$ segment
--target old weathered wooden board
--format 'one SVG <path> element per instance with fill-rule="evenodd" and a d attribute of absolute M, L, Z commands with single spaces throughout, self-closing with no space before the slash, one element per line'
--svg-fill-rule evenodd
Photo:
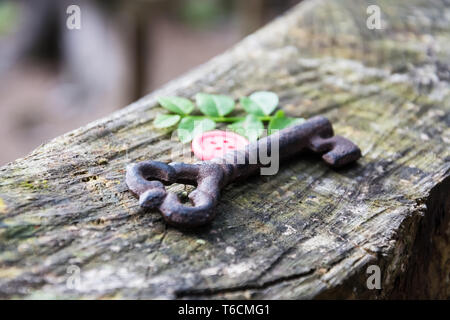
<path fill-rule="evenodd" d="M 450 143 L 450 10 L 443 1 L 312 1 L 306 1 L 224 54 L 117 113 L 57 138 L 41 146 L 29 155 L 0 169 L 0 298 L 326 298 L 449 297 Z M 153 129 L 152 121 L 159 108 L 154 99 L 160 95 L 178 95 L 189 97 L 200 91 L 230 94 L 237 98 L 257 90 L 271 90 L 280 94 L 282 107 L 289 115 L 308 117 L 322 113 L 331 119 L 337 133 L 350 138 L 361 147 L 364 156 L 356 165 L 340 170 L 330 169 L 316 157 L 304 156 L 284 164 L 277 176 L 256 177 L 225 188 L 217 210 L 218 216 L 210 227 L 193 232 L 183 232 L 165 225 L 159 213 L 142 211 L 124 183 L 124 170 L 127 163 L 147 159 L 168 161 L 179 153 L 179 144 L 166 133 Z M 368 4 L 376 4 L 381 8 L 382 30 L 369 30 L 366 25 Z M 382 278 L 382 290 L 368 290 L 366 268 L 371 265 L 379 265 Z"/>

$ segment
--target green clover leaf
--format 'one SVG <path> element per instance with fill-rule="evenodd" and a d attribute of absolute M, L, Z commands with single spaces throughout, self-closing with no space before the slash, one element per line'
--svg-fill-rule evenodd
<path fill-rule="evenodd" d="M 178 123 L 181 118 L 180 115 L 174 114 L 158 114 L 155 119 L 153 123 L 156 128 L 166 128 L 171 127 Z"/>
<path fill-rule="evenodd" d="M 191 113 L 194 109 L 194 104 L 188 99 L 181 97 L 159 97 L 158 100 L 159 104 L 164 108 L 168 110 L 177 114 L 183 115 L 187 115 Z"/>
<path fill-rule="evenodd" d="M 192 117 L 186 117 L 181 120 L 178 126 L 177 134 L 181 142 L 184 143 L 190 142 L 195 136 L 204 132 L 209 131 L 214 129 L 216 124 L 213 120 L 205 118 L 201 119 L 196 118 Z"/>
<path fill-rule="evenodd" d="M 252 100 L 248 97 L 241 97 L 240 99 L 240 103 L 243 108 L 247 113 L 252 114 L 256 116 L 263 116 L 265 115 L 258 105 Z"/>
<path fill-rule="evenodd" d="M 217 117 L 222 117 L 230 113 L 234 109 L 235 103 L 231 97 L 223 95 L 217 95 L 202 93 L 198 93 L 196 96 L 196 103 L 198 107 L 202 113 L 208 116 Z"/>
<path fill-rule="evenodd" d="M 251 141 L 255 141 L 263 134 L 264 130 L 264 125 L 254 114 L 250 114 L 245 117 L 245 119 L 231 124 L 227 127 L 231 130 L 241 135 L 247 137 Z"/>
<path fill-rule="evenodd" d="M 244 97 L 239 100 L 242 106 L 247 113 L 253 114 L 257 116 L 268 116 L 274 111 L 277 106 L 279 102 L 279 98 L 275 93 L 268 91 L 258 91 L 260 92 L 255 92 L 248 97 Z"/>
<path fill-rule="evenodd" d="M 306 120 L 303 118 L 295 118 L 285 117 L 284 112 L 280 109 L 270 121 L 268 127 L 268 133 L 271 134 L 275 132 L 276 131 L 304 122 Z"/>

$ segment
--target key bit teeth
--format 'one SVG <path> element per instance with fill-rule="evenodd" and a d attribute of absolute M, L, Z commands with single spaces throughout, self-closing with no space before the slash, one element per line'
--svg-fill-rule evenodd
<path fill-rule="evenodd" d="M 331 146 L 332 146 L 331 150 L 324 154 L 322 157 L 324 161 L 334 167 L 341 167 L 357 160 L 361 157 L 361 151 L 358 146 L 357 146 L 346 138 L 339 136 L 335 136 L 329 139 L 332 140 Z"/>

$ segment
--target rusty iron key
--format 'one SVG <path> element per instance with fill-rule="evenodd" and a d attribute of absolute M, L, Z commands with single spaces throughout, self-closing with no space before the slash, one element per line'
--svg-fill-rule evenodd
<path fill-rule="evenodd" d="M 145 208 L 158 209 L 162 214 L 166 222 L 174 226 L 190 228 L 204 225 L 210 222 L 215 216 L 215 207 L 218 202 L 221 189 L 226 185 L 236 180 L 244 178 L 256 173 L 261 169 L 268 166 L 259 154 L 262 148 L 270 154 L 273 146 L 278 143 L 278 155 L 280 160 L 290 157 L 306 149 L 322 154 L 323 161 L 334 167 L 339 167 L 358 160 L 361 156 L 361 151 L 354 143 L 341 136 L 334 136 L 332 126 L 329 120 L 322 116 L 316 116 L 300 124 L 282 130 L 248 145 L 244 149 L 227 152 L 223 157 L 191 164 L 177 162 L 168 164 L 157 161 L 145 161 L 128 165 L 126 173 L 126 182 L 130 190 L 139 197 L 139 205 Z M 197 188 L 188 195 L 193 205 L 182 204 L 175 193 L 166 192 L 164 184 L 180 183 L 197 186 Z"/>

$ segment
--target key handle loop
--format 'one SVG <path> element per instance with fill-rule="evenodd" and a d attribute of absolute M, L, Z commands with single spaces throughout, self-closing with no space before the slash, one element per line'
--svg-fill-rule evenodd
<path fill-rule="evenodd" d="M 206 224 L 215 217 L 214 208 L 218 200 L 221 184 L 223 180 L 223 170 L 220 165 L 212 163 L 193 164 L 177 163 L 166 164 L 158 161 L 145 161 L 134 164 L 127 165 L 126 182 L 130 190 L 139 197 L 139 203 L 141 207 L 152 209 L 159 209 L 166 221 L 172 225 L 183 227 L 194 227 Z M 188 196 L 193 206 L 183 204 L 175 193 L 167 192 L 163 183 L 167 184 L 180 183 L 198 186 Z"/>

